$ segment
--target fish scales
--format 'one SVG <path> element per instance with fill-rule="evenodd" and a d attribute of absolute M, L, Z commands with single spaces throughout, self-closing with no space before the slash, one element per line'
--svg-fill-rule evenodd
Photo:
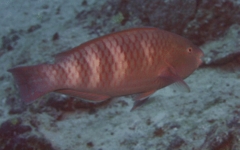
<path fill-rule="evenodd" d="M 135 28 L 118 32 L 94 39 L 80 45 L 68 51 L 61 53 L 56 56 L 56 60 L 54 64 L 43 64 L 39 65 L 13 68 L 9 70 L 14 76 L 20 89 L 20 93 L 23 100 L 29 102 L 49 92 L 57 92 L 80 97 L 86 99 L 95 101 L 104 100 L 113 97 L 132 94 L 137 94 L 136 100 L 141 100 L 147 97 L 155 91 L 175 82 L 188 89 L 187 84 L 182 80 L 193 72 L 201 63 L 202 51 L 186 39 L 175 34 L 162 30 L 154 28 Z M 30 87 L 31 94 L 29 95 L 27 91 Z M 39 81 L 44 81 L 45 86 Z M 32 84 L 38 83 L 38 87 Z M 31 70 L 26 72 L 22 70 Z M 22 77 L 27 75 L 29 77 Z M 32 81 L 29 81 L 30 77 Z"/>
<path fill-rule="evenodd" d="M 139 42 L 140 47 L 143 46 L 144 51 L 136 50 L 134 46 L 133 47 L 135 40 L 135 34 L 133 34 L 123 37 L 119 35 L 116 35 L 111 38 L 107 38 L 85 47 L 85 51 L 86 55 L 84 57 L 87 63 L 85 63 L 85 70 L 79 70 L 79 72 L 87 73 L 83 78 L 85 82 L 81 85 L 91 88 L 96 88 L 95 92 L 99 92 L 99 86 L 107 88 L 111 88 L 121 83 L 123 79 L 127 79 L 129 75 L 134 75 L 133 71 L 135 70 L 138 71 L 138 67 L 142 68 L 143 66 L 142 64 L 138 65 L 138 59 L 143 60 L 147 60 L 147 62 L 143 61 L 145 64 L 151 66 L 153 62 L 154 51 L 154 47 L 151 47 L 150 41 L 153 41 L 153 36 L 148 37 L 148 33 L 143 33 L 138 40 L 142 40 L 145 42 Z M 103 56 L 100 62 L 99 58 L 96 59 L 96 54 Z M 119 43 L 119 41 L 126 41 L 121 45 Z M 106 46 L 97 46 L 102 43 Z M 142 57 L 138 57 L 139 52 L 141 54 Z M 124 47 L 125 44 L 126 48 L 122 49 L 121 46 Z M 95 64 L 99 59 L 100 63 Z M 123 51 L 127 49 L 129 51 Z M 129 53 L 130 50 L 133 53 Z M 76 84 L 79 85 L 79 83 Z"/>

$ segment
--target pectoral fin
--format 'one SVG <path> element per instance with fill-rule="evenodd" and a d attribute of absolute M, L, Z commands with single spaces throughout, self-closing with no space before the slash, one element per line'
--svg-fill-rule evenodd
<path fill-rule="evenodd" d="M 171 84 L 171 88 L 172 86 L 173 88 L 178 90 L 190 92 L 190 89 L 186 82 L 179 76 L 173 67 L 169 66 L 167 69 L 160 73 L 159 78 L 160 81 L 165 80 L 165 82 L 168 82 L 166 83 Z"/>
<path fill-rule="evenodd" d="M 170 85 L 170 87 L 172 87 L 174 89 L 186 92 L 190 92 L 190 88 L 189 87 L 186 83 L 186 81 L 185 83 L 182 79 L 181 81 L 178 81 Z"/>
<path fill-rule="evenodd" d="M 82 98 L 86 100 L 94 101 L 94 102 L 98 101 L 102 101 L 106 100 L 110 98 L 110 96 L 106 95 L 102 95 L 93 93 L 81 92 L 76 90 L 68 89 L 63 89 L 55 91 L 56 92 L 64 94 L 73 96 Z"/>

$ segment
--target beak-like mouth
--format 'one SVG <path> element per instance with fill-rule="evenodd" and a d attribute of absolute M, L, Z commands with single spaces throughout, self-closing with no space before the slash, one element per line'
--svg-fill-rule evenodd
<path fill-rule="evenodd" d="M 200 66 L 203 62 L 204 52 L 203 54 L 202 50 L 198 58 L 198 66 Z"/>

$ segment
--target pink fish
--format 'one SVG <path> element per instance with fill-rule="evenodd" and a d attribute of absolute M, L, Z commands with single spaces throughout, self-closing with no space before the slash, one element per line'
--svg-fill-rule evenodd
<path fill-rule="evenodd" d="M 78 97 L 92 101 L 103 101 L 113 97 L 128 95 L 134 94 L 135 106 L 139 105 L 147 99 L 152 94 L 157 90 L 173 83 L 180 85 L 180 87 L 189 91 L 188 85 L 182 80 L 187 77 L 197 69 L 201 63 L 202 51 L 188 40 L 176 34 L 155 28 L 133 28 L 103 36 L 89 41 L 78 46 L 70 50 L 57 55 L 54 64 L 41 64 L 33 66 L 25 66 L 13 68 L 9 70 L 13 75 L 20 90 L 20 95 L 23 101 L 30 102 L 50 92 L 56 92 Z"/>

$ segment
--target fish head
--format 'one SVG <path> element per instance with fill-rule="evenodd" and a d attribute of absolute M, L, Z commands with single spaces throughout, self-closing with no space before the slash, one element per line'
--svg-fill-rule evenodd
<path fill-rule="evenodd" d="M 170 65 L 172 65 L 175 69 L 177 73 L 180 77 L 185 78 L 187 77 L 202 64 L 202 58 L 204 55 L 203 51 L 199 48 L 193 44 L 189 41 L 185 39 L 181 40 L 183 41 L 180 40 L 178 45 L 173 48 L 175 49 L 171 51 L 174 52 L 170 55 L 173 57 L 170 57 L 171 61 Z"/>

